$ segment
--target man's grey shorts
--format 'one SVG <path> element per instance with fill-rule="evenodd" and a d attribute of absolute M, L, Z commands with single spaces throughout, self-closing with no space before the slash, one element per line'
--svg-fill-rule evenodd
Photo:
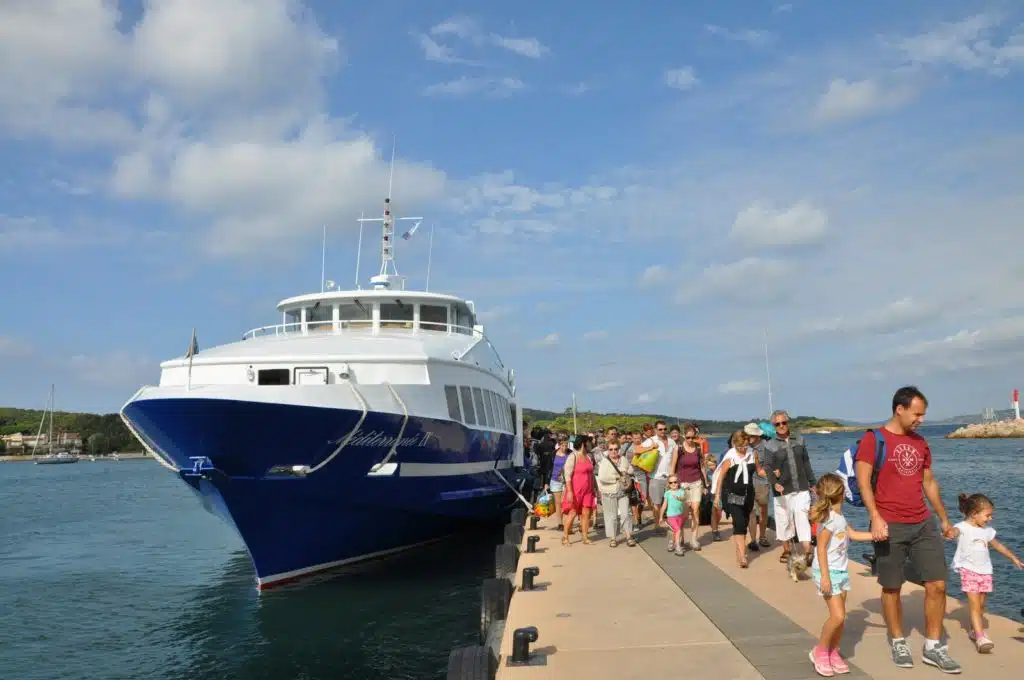
<path fill-rule="evenodd" d="M 664 500 L 664 497 L 667 486 L 667 477 L 663 478 L 657 478 L 651 477 L 649 484 L 649 496 L 652 507 L 657 508 L 661 506 Z"/>
<path fill-rule="evenodd" d="M 923 522 L 914 524 L 888 523 L 889 537 L 887 541 L 874 542 L 878 583 L 885 589 L 895 590 L 900 588 L 904 582 L 904 563 L 909 559 L 914 570 L 921 578 L 923 582 L 945 581 L 947 577 L 947 567 L 942 536 L 933 517 L 929 518 Z"/>

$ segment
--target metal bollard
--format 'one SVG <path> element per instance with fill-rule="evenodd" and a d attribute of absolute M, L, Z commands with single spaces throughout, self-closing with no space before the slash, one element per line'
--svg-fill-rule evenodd
<path fill-rule="evenodd" d="M 527 542 L 526 553 L 536 553 L 536 546 L 538 542 L 540 537 L 537 535 L 532 535 L 527 538 Z"/>
<path fill-rule="evenodd" d="M 530 626 L 531 627 L 520 628 L 515 630 L 513 636 L 512 655 L 508 662 L 508 665 L 528 665 L 530 662 L 530 644 L 536 642 L 539 636 L 538 631 L 536 627 Z"/>
<path fill-rule="evenodd" d="M 529 529 L 532 531 L 538 530 L 538 523 L 540 518 L 536 515 L 532 515 L 529 519 Z"/>
<path fill-rule="evenodd" d="M 540 572 L 539 567 L 533 566 L 529 567 L 525 567 L 522 571 L 522 581 L 521 590 L 525 591 L 534 590 L 534 578 L 538 576 Z"/>

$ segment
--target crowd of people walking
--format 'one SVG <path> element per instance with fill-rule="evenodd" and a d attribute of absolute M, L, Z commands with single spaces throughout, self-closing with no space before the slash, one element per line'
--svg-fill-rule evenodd
<path fill-rule="evenodd" d="M 736 567 L 748 569 L 750 553 L 771 548 L 768 507 L 772 506 L 775 540 L 781 544 L 778 562 L 808 570 L 828 613 L 809 659 L 820 676 L 829 677 L 850 672 L 839 652 L 850 586 L 848 548 L 850 540 L 871 541 L 892 662 L 899 667 L 913 667 L 913 655 L 904 635 L 901 592 L 908 563 L 924 585 L 925 640 L 921 661 L 951 675 L 962 672 L 942 639 L 947 573 L 943 539 L 958 541 L 953 563 L 969 603 L 972 626 L 971 639 L 979 653 L 991 652 L 994 644 L 984 629 L 984 607 L 993 586 L 990 547 L 1022 568 L 1021 560 L 994 537 L 992 501 L 980 494 L 960 495 L 964 521 L 951 525 L 942 501 L 927 441 L 918 432 L 929 402 L 915 386 L 898 389 L 892 398 L 892 417 L 884 426 L 866 431 L 852 452 L 852 468 L 816 476 L 804 437 L 791 431 L 789 414 L 782 409 L 772 413 L 770 429 L 751 422 L 728 438 L 728 450 L 717 460 L 696 423 L 669 426 L 660 420 L 629 433 L 613 428 L 573 435 L 565 431 L 534 431 L 531 449 L 548 493 L 553 496 L 556 520 L 564 546 L 573 546 L 577 519 L 582 545 L 592 545 L 592 527 L 601 522 L 609 547 L 637 546 L 636 533 L 649 521 L 655 533 L 667 536 L 666 549 L 678 556 L 701 549 L 701 527 L 708 524 L 712 542 L 724 541 L 720 529 L 723 517 L 731 518 Z M 865 508 L 871 525 L 867 531 L 851 528 L 842 508 L 847 500 Z"/>

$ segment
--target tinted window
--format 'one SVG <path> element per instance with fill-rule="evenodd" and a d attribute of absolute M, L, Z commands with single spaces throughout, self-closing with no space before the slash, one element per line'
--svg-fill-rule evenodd
<path fill-rule="evenodd" d="M 448 307 L 437 305 L 420 305 L 420 327 L 426 330 L 439 331 L 447 331 L 447 321 Z"/>
<path fill-rule="evenodd" d="M 507 402 L 501 395 L 495 395 L 498 403 L 498 407 L 502 414 L 502 417 L 506 430 L 511 431 L 511 423 L 508 414 Z"/>
<path fill-rule="evenodd" d="M 412 304 L 397 302 L 392 303 L 380 303 L 380 325 L 382 329 L 387 328 L 391 328 L 412 329 L 414 314 L 414 309 Z"/>
<path fill-rule="evenodd" d="M 372 326 L 372 304 L 360 303 L 351 302 L 338 305 L 340 326 L 343 328 L 350 328 L 352 327 L 365 328 Z"/>
<path fill-rule="evenodd" d="M 288 310 L 285 314 L 285 323 L 286 325 L 285 332 L 293 332 L 301 330 L 301 310 L 296 309 L 294 310 Z"/>
<path fill-rule="evenodd" d="M 486 417 L 489 426 L 497 428 L 499 426 L 498 419 L 493 407 L 493 403 L 491 400 L 489 391 L 483 389 L 482 396 L 484 402 Z"/>
<path fill-rule="evenodd" d="M 327 330 L 331 328 L 333 320 L 333 306 L 320 303 L 306 309 L 307 330 Z"/>
<path fill-rule="evenodd" d="M 462 409 L 465 421 L 468 424 L 473 425 L 477 423 L 473 402 L 472 395 L 470 388 L 465 386 L 459 386 Z"/>
<path fill-rule="evenodd" d="M 461 416 L 458 391 L 456 387 L 451 385 L 445 385 L 445 394 L 449 416 L 453 420 L 458 421 L 462 420 Z"/>
<path fill-rule="evenodd" d="M 492 424 L 491 419 L 485 408 L 481 389 L 477 387 L 472 387 L 473 401 L 478 417 L 478 423 L 490 427 Z"/>
<path fill-rule="evenodd" d="M 290 370 L 286 368 L 280 369 L 263 369 L 258 371 L 258 385 L 286 385 L 290 384 Z"/>
<path fill-rule="evenodd" d="M 495 424 L 496 427 L 503 430 L 507 429 L 503 415 L 498 402 L 498 397 L 495 393 L 488 391 L 487 394 L 494 414 Z"/>
<path fill-rule="evenodd" d="M 456 326 L 452 329 L 456 332 L 464 334 L 472 334 L 472 327 L 474 323 L 473 317 L 467 305 L 463 303 L 458 303 L 453 306 L 454 316 L 453 324 Z"/>

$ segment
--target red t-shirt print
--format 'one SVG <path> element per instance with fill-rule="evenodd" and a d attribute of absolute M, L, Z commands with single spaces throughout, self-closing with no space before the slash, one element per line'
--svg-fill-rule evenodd
<path fill-rule="evenodd" d="M 875 499 L 878 512 L 886 522 L 913 524 L 925 521 L 930 515 L 923 492 L 923 470 L 930 468 L 932 463 L 931 451 L 925 439 L 917 433 L 902 435 L 895 434 L 882 427 L 874 431 L 881 432 L 885 440 L 886 457 L 878 476 Z M 876 448 L 874 433 L 868 433 L 862 438 L 856 454 L 856 460 L 873 464 Z"/>

